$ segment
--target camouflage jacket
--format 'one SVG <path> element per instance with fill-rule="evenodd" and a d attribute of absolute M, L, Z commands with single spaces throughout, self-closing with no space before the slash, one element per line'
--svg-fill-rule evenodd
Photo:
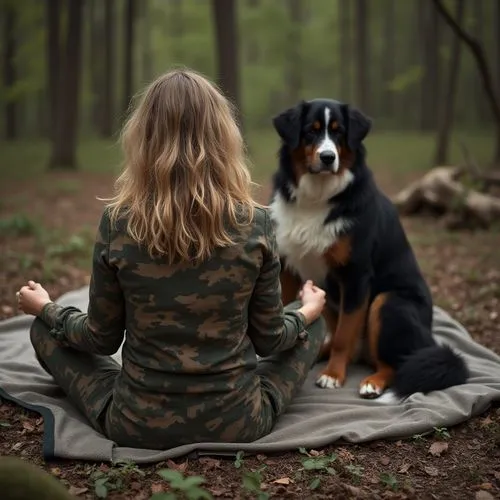
<path fill-rule="evenodd" d="M 274 232 L 267 210 L 258 207 L 252 224 L 239 235 L 237 244 L 231 247 L 218 249 L 210 260 L 196 265 L 187 263 L 171 266 L 151 257 L 127 236 L 125 220 L 121 219 L 112 228 L 106 209 L 100 221 L 94 252 L 87 314 L 75 308 L 51 303 L 44 307 L 41 318 L 51 329 L 51 334 L 63 344 L 82 351 L 103 355 L 112 355 L 122 346 L 122 369 L 114 384 L 113 403 L 128 420 L 146 429 L 150 427 L 167 429 L 174 423 L 189 422 L 192 430 L 204 428 L 214 432 L 218 439 L 235 439 L 221 428 L 223 411 L 258 414 L 261 394 L 256 355 L 266 357 L 291 348 L 304 328 L 304 318 L 300 313 L 283 310 L 279 280 L 280 264 Z M 200 438 L 210 439 L 210 432 L 200 432 Z"/>

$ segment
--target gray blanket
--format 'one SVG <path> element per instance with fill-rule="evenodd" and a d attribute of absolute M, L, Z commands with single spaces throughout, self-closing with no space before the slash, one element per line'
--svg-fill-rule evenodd
<path fill-rule="evenodd" d="M 356 366 L 349 370 L 348 382 L 343 389 L 329 390 L 317 388 L 314 381 L 319 365 L 313 369 L 303 388 L 270 434 L 252 443 L 201 443 L 178 447 L 160 452 L 151 450 L 119 447 L 92 429 L 85 419 L 37 363 L 29 339 L 29 328 L 33 317 L 21 316 L 0 322 L 0 396 L 40 413 L 44 416 L 44 455 L 46 460 L 53 458 L 82 459 L 102 461 L 132 460 L 138 463 L 154 462 L 190 454 L 231 455 L 242 449 L 246 454 L 281 452 L 295 450 L 299 447 L 316 448 L 336 442 L 359 443 L 377 439 L 397 439 L 432 431 L 434 427 L 453 426 L 483 412 L 494 402 L 500 400 L 500 357 L 473 341 L 464 328 L 437 306 L 434 311 L 434 333 L 438 341 L 449 344 L 463 354 L 470 367 L 472 376 L 468 384 L 425 395 L 417 393 L 400 405 L 360 399 L 357 394 L 357 383 L 369 372 L 365 366 Z M 64 305 L 74 305 L 86 311 L 88 300 L 88 287 L 64 295 L 59 301 Z M 120 361 L 120 353 L 114 357 Z"/>

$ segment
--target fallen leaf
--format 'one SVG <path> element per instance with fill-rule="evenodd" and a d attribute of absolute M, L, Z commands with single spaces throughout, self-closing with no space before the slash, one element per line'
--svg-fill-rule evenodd
<path fill-rule="evenodd" d="M 11 451 L 18 451 L 23 445 L 23 443 L 21 442 L 17 442 L 19 443 L 15 443 L 11 448 Z"/>
<path fill-rule="evenodd" d="M 280 478 L 273 481 L 273 483 L 277 484 L 288 485 L 294 481 L 287 477 L 282 477 L 284 478 Z"/>
<path fill-rule="evenodd" d="M 153 483 L 151 486 L 151 490 L 152 494 L 161 493 L 164 491 L 163 485 L 160 483 Z"/>
<path fill-rule="evenodd" d="M 486 417 L 480 421 L 481 426 L 487 426 L 495 422 L 488 416 Z"/>
<path fill-rule="evenodd" d="M 390 463 L 390 459 L 389 457 L 384 455 L 380 459 L 381 464 L 385 466 L 389 464 Z"/>
<path fill-rule="evenodd" d="M 431 476 L 435 477 L 439 475 L 439 472 L 437 468 L 436 467 L 428 466 L 429 467 L 424 467 L 424 471 L 430 476 Z"/>
<path fill-rule="evenodd" d="M 256 456 L 257 460 L 262 461 L 266 460 L 267 457 L 265 456 L 267 455 L 259 454 Z"/>
<path fill-rule="evenodd" d="M 341 460 L 350 462 L 354 461 L 355 457 L 352 452 L 345 448 L 339 448 L 338 451 L 338 455 Z"/>
<path fill-rule="evenodd" d="M 366 498 L 366 494 L 361 488 L 346 484 L 343 484 L 345 491 L 355 498 Z"/>
<path fill-rule="evenodd" d="M 25 422 L 24 420 L 22 426 L 26 431 L 30 432 L 33 432 L 35 428 L 34 427 L 29 421 L 25 420 Z"/>
<path fill-rule="evenodd" d="M 136 481 L 134 481 L 130 483 L 130 486 L 129 486 L 131 490 L 137 491 L 141 490 L 142 486 L 140 482 Z"/>
<path fill-rule="evenodd" d="M 310 456 L 316 457 L 322 454 L 320 453 L 322 452 L 320 452 L 316 450 L 313 449 L 309 451 Z"/>
<path fill-rule="evenodd" d="M 199 459 L 199 462 L 206 465 L 209 468 L 219 468 L 220 466 L 220 460 L 215 459 L 208 457 L 203 457 Z"/>
<path fill-rule="evenodd" d="M 87 492 L 89 488 L 81 487 L 70 486 L 68 490 L 69 494 L 73 496 L 78 496 L 83 494 Z"/>
<path fill-rule="evenodd" d="M 493 500 L 494 498 L 489 492 L 482 490 L 475 493 L 475 500 Z"/>
<path fill-rule="evenodd" d="M 52 468 L 50 468 L 50 470 L 51 474 L 57 477 L 60 477 L 62 472 L 60 468 L 56 467 Z"/>
<path fill-rule="evenodd" d="M 478 489 L 486 490 L 490 490 L 493 489 L 493 485 L 490 483 L 488 481 L 477 486 Z"/>
<path fill-rule="evenodd" d="M 405 463 L 400 468 L 398 472 L 402 474 L 404 474 L 408 472 L 411 466 L 411 464 Z"/>
<path fill-rule="evenodd" d="M 448 450 L 448 443 L 444 441 L 437 441 L 433 443 L 432 443 L 428 451 L 431 455 L 439 457 L 443 453 Z"/>
<path fill-rule="evenodd" d="M 403 441 L 402 440 L 398 440 L 395 444 L 397 445 L 395 446 L 401 447 L 403 445 Z"/>
<path fill-rule="evenodd" d="M 168 467 L 171 469 L 177 470 L 180 472 L 185 472 L 187 468 L 188 463 L 187 461 L 179 464 L 177 464 L 173 461 L 169 459 L 168 458 L 167 463 Z"/>

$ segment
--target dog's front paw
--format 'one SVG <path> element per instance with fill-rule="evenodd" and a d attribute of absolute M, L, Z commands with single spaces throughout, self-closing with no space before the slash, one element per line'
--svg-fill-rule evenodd
<path fill-rule="evenodd" d="M 328 375 L 330 374 L 322 373 L 316 381 L 316 385 L 322 388 L 333 389 L 342 387 L 344 381 L 340 377 L 334 376 Z"/>
<path fill-rule="evenodd" d="M 359 394 L 362 398 L 369 399 L 374 399 L 379 397 L 384 391 L 384 389 L 374 384 L 374 383 L 367 382 L 361 384 L 359 390 Z"/>

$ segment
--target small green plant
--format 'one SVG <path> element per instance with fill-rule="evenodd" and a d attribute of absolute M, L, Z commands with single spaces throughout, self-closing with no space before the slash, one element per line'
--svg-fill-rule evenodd
<path fill-rule="evenodd" d="M 435 427 L 433 428 L 436 436 L 441 439 L 449 439 L 451 436 L 446 427 Z"/>
<path fill-rule="evenodd" d="M 38 233 L 39 229 L 39 225 L 32 219 L 28 216 L 22 213 L 19 213 L 7 218 L 0 220 L 0 236 L 30 236 Z"/>
<path fill-rule="evenodd" d="M 364 469 L 362 466 L 349 464 L 344 467 L 347 472 L 350 476 L 352 481 L 356 484 L 359 484 L 363 475 Z"/>
<path fill-rule="evenodd" d="M 240 450 L 240 451 L 237 452 L 234 463 L 235 468 L 239 469 L 243 466 L 243 462 L 244 452 Z"/>
<path fill-rule="evenodd" d="M 381 473 L 379 477 L 380 483 L 386 487 L 387 487 L 395 491 L 398 489 L 398 482 L 396 478 L 392 474 L 388 473 Z"/>
<path fill-rule="evenodd" d="M 132 462 L 125 461 L 123 462 L 116 462 L 114 467 L 106 471 L 98 470 L 92 473 L 91 478 L 93 481 L 95 495 L 99 498 L 107 498 L 109 491 L 121 491 L 124 486 L 124 478 L 131 474 L 137 474 L 143 476 L 144 472 L 139 469 L 137 465 Z"/>
<path fill-rule="evenodd" d="M 157 493 L 151 495 L 150 500 L 212 500 L 213 497 L 209 491 L 200 486 L 206 481 L 202 476 L 185 476 L 180 471 L 172 469 L 163 469 L 158 471 L 158 473 L 163 479 L 169 483 L 169 487 L 174 491 Z"/>
<path fill-rule="evenodd" d="M 83 255 L 87 254 L 90 250 L 91 246 L 89 241 L 84 237 L 77 234 L 72 236 L 67 240 L 63 243 L 55 244 L 48 247 L 46 254 L 48 258 L 59 257 L 71 256 L 78 255 Z"/>
<path fill-rule="evenodd" d="M 244 471 L 242 477 L 242 485 L 243 489 L 251 493 L 254 493 L 257 499 L 258 500 L 266 500 L 269 498 L 269 494 L 263 491 L 262 490 L 262 482 L 263 478 L 262 473 L 266 466 L 264 465 L 258 469 L 254 471 Z"/>
<path fill-rule="evenodd" d="M 412 436 L 412 440 L 417 443 L 425 441 L 426 436 L 423 434 L 416 434 Z"/>
<path fill-rule="evenodd" d="M 304 459 L 303 458 L 301 462 L 304 470 L 315 470 L 327 472 L 330 474 L 334 474 L 337 472 L 330 466 L 338 457 L 334 454 L 330 454 L 332 455 L 327 455 L 315 457 L 309 457 Z"/>

